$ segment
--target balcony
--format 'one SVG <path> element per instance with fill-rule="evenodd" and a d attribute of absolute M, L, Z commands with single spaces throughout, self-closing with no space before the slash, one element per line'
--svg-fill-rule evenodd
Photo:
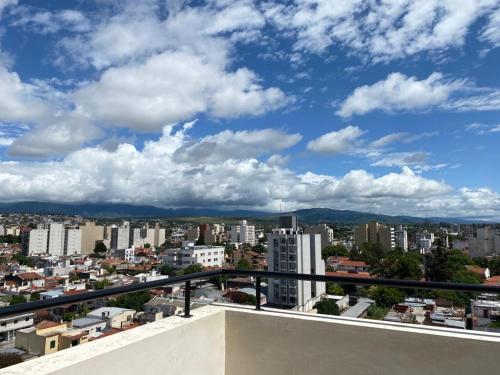
<path fill-rule="evenodd" d="M 250 308 L 210 305 L 195 310 L 194 316 L 188 319 L 178 316 L 168 318 L 92 342 L 1 370 L 0 374 L 23 375 L 30 374 L 49 375 L 87 375 L 93 373 L 113 373 L 123 375 L 146 373 L 151 375 L 178 374 L 230 375 L 263 374 L 330 374 L 334 373 L 351 374 L 446 374 L 497 373 L 498 367 L 496 359 L 500 349 L 500 335 L 476 332 L 464 333 L 456 330 L 430 327 L 418 327 L 395 323 L 377 322 L 337 317 L 329 317 L 276 310 L 256 311 Z"/>
<path fill-rule="evenodd" d="M 477 373 L 493 374 L 498 372 L 497 356 L 500 351 L 500 334 L 351 318 L 309 314 L 285 310 L 247 306 L 211 304 L 186 313 L 190 317 L 174 316 L 1 370 L 0 374 L 79 375 L 112 373 L 122 375 L 145 373 L 149 375 L 180 374 L 220 375 L 273 374 L 381 374 L 385 375 L 408 374 L 451 374 L 455 375 Z M 257 294 L 260 295 L 260 277 L 293 279 L 329 280 L 326 276 L 252 272 L 257 276 Z M 232 274 L 236 271 L 215 271 L 173 278 L 166 283 L 185 281 L 188 290 L 191 280 L 223 273 Z M 421 284 L 409 281 L 379 281 L 355 280 L 361 283 L 383 283 L 419 285 L 424 288 L 437 287 L 439 283 Z M 54 304 L 64 303 L 48 300 L 16 307 L 12 306 L 11 310 L 27 310 L 30 305 Z M 151 287 L 165 281 L 154 281 L 141 286 L 129 285 L 127 289 Z M 110 289 L 93 292 L 101 297 L 116 292 Z M 498 290 L 482 286 L 473 286 L 477 289 Z M 81 295 L 61 298 L 82 299 Z M 462 283 L 449 288 L 463 288 Z M 118 290 L 121 294 L 126 290 L 123 286 Z M 247 273 L 251 271 L 239 271 L 235 273 Z"/>

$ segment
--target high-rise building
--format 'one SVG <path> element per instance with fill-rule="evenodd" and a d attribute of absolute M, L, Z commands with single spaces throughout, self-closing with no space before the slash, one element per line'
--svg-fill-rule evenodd
<path fill-rule="evenodd" d="M 48 252 L 50 255 L 61 256 L 65 255 L 64 251 L 65 237 L 65 231 L 64 224 L 60 223 L 51 223 L 49 227 L 49 237 Z"/>
<path fill-rule="evenodd" d="M 359 247 L 364 243 L 370 243 L 374 244 L 379 243 L 384 250 L 388 251 L 395 248 L 395 236 L 394 229 L 390 226 L 380 224 L 376 221 L 373 221 L 367 224 L 362 224 L 356 227 L 354 233 L 355 241 Z"/>
<path fill-rule="evenodd" d="M 469 254 L 474 257 L 483 256 L 500 255 L 500 232 L 494 228 L 488 226 L 476 229 L 476 236 L 469 238 L 468 242 L 469 244 Z"/>
<path fill-rule="evenodd" d="M 85 224 L 80 226 L 81 232 L 81 239 L 82 237 L 81 246 L 81 254 L 89 254 L 94 251 L 96 242 L 104 240 L 104 226 L 96 226 L 94 222 L 86 222 Z"/>
<path fill-rule="evenodd" d="M 82 234 L 81 229 L 77 228 L 67 228 L 65 232 L 65 244 L 64 255 L 70 255 L 81 254 Z"/>
<path fill-rule="evenodd" d="M 297 229 L 297 217 L 285 217 L 279 223 L 294 226 L 290 228 L 280 228 L 274 229 L 272 233 L 268 234 L 268 270 L 275 271 L 324 275 L 325 273 L 325 264 L 321 257 L 321 236 L 318 234 L 305 234 Z M 323 283 L 298 280 L 276 280 L 270 279 L 268 283 L 268 294 L 267 298 L 270 303 L 289 307 L 296 306 L 305 311 L 311 310 L 315 302 L 325 291 L 325 284 Z"/>
<path fill-rule="evenodd" d="M 5 234 L 5 227 L 2 225 L 0 225 L 0 236 L 6 235 Z"/>
<path fill-rule="evenodd" d="M 255 231 L 255 226 L 251 225 L 248 225 L 247 220 L 239 220 L 239 224 L 231 227 L 231 242 L 235 244 L 240 244 L 247 243 L 253 246 L 256 242 Z"/>
<path fill-rule="evenodd" d="M 333 230 L 325 224 L 319 224 L 321 225 L 317 225 L 311 226 L 306 228 L 304 232 L 307 234 L 320 234 L 321 238 L 321 249 L 323 249 L 327 246 L 331 245 L 333 241 L 334 237 L 333 234 Z"/>
<path fill-rule="evenodd" d="M 426 231 L 416 233 L 416 243 L 417 247 L 420 251 L 421 254 L 428 254 L 432 251 L 432 247 L 435 239 L 435 237 L 434 233 Z"/>
<path fill-rule="evenodd" d="M 28 248 L 28 255 L 37 254 L 43 254 L 48 252 L 49 233 L 48 229 L 33 229 L 29 231 Z"/>
<path fill-rule="evenodd" d="M 403 250 L 403 251 L 407 251 L 408 249 L 408 235 L 406 230 L 400 225 L 399 225 L 397 229 L 394 234 L 395 234 L 395 246 Z"/>
<path fill-rule="evenodd" d="M 131 231 L 129 226 L 122 225 L 118 227 L 115 226 L 111 228 L 110 248 L 113 250 L 121 249 L 125 249 L 130 247 Z"/>

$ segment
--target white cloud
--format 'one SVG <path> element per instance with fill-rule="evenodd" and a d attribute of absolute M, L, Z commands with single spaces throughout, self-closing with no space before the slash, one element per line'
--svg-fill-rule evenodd
<path fill-rule="evenodd" d="M 56 33 L 62 30 L 77 32 L 84 32 L 90 29 L 90 22 L 82 12 L 76 10 L 68 9 L 60 10 L 53 12 L 45 10 L 38 10 L 38 9 L 26 6 L 21 6 L 11 13 L 15 20 L 11 22 L 11 26 L 15 26 L 22 27 L 26 30 L 33 31 L 42 34 Z"/>
<path fill-rule="evenodd" d="M 405 132 L 397 132 L 395 133 L 391 133 L 380 138 L 370 143 L 370 147 L 377 149 L 385 147 L 391 144 L 400 142 L 407 144 L 420 140 L 424 138 L 436 136 L 440 133 L 436 132 L 425 132 L 417 134 L 412 134 Z"/>
<path fill-rule="evenodd" d="M 475 133 L 479 135 L 484 135 L 489 134 L 496 133 L 500 132 L 500 124 L 487 124 L 479 123 L 475 122 L 477 123 L 472 123 L 465 126 L 465 130 Z"/>
<path fill-rule="evenodd" d="M 492 88 L 479 88 L 478 91 L 482 91 L 484 93 L 477 95 L 472 95 L 452 100 L 447 103 L 445 103 L 440 107 L 446 110 L 454 110 L 463 112 L 466 111 L 496 111 L 500 110 L 500 89 Z"/>
<path fill-rule="evenodd" d="M 177 150 L 173 158 L 178 161 L 188 161 L 191 163 L 197 163 L 220 162 L 230 159 L 236 159 L 255 158 L 265 154 L 281 151 L 291 147 L 300 141 L 303 137 L 299 134 L 288 134 L 282 131 L 271 129 L 264 129 L 251 131 L 247 130 L 234 132 L 229 129 L 214 135 L 207 136 L 192 144 Z M 277 164 L 279 155 L 272 155 L 270 164 Z"/>
<path fill-rule="evenodd" d="M 347 126 L 345 128 L 325 134 L 316 139 L 313 140 L 308 143 L 307 147 L 310 151 L 332 154 L 340 154 L 354 151 L 359 146 L 360 137 L 366 132 L 356 126 Z"/>
<path fill-rule="evenodd" d="M 375 62 L 384 61 L 411 56 L 421 52 L 438 53 L 463 46 L 468 33 L 476 22 L 489 13 L 498 5 L 498 0 L 478 0 L 474 1 L 464 0 L 404 0 L 362 1 L 298 0 L 292 5 L 279 5 L 267 3 L 264 7 L 266 15 L 280 30 L 293 33 L 296 39 L 294 50 L 317 53 L 322 53 L 332 46 L 348 49 L 352 53 Z M 495 26 L 488 26 L 483 33 L 483 38 L 491 41 L 496 32 Z M 490 17 L 490 25 L 494 24 Z"/>
<path fill-rule="evenodd" d="M 495 47 L 500 47 L 500 5 L 496 10 L 496 11 L 490 14 L 488 18 L 488 21 L 481 34 L 481 39 L 490 43 Z"/>
<path fill-rule="evenodd" d="M 242 67 L 234 72 L 226 72 L 225 65 L 219 65 L 187 50 L 183 51 L 167 52 L 152 57 L 143 64 L 126 66 L 108 69 L 97 82 L 92 83 L 75 92 L 75 101 L 81 111 L 92 118 L 120 126 L 127 126 L 133 129 L 145 131 L 157 130 L 167 124 L 189 119 L 199 113 L 207 112 L 217 118 L 229 118 L 245 115 L 256 116 L 278 108 L 286 104 L 289 100 L 283 92 L 277 88 L 263 88 L 254 73 Z"/>
<path fill-rule="evenodd" d="M 356 88 L 352 94 L 342 103 L 340 108 L 336 113 L 343 117 L 349 117 L 355 114 L 361 115 L 375 110 L 381 110 L 391 112 L 393 111 L 425 109 L 431 106 L 438 105 L 447 101 L 451 94 L 464 87 L 464 81 L 446 81 L 441 73 L 432 73 L 427 79 L 419 80 L 415 77 L 408 77 L 400 73 L 391 73 L 385 80 L 379 81 L 372 85 L 366 85 Z"/>
<path fill-rule="evenodd" d="M 1 18 L 3 10 L 9 6 L 16 5 L 17 5 L 18 1 L 19 0 L 0 0 L 0 18 Z"/>

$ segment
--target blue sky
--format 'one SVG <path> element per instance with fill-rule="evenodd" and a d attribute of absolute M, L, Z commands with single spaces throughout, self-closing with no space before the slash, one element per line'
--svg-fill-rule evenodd
<path fill-rule="evenodd" d="M 207 207 L 273 210 L 280 208 L 327 207 L 394 214 L 500 218 L 500 151 L 500 0 L 459 1 L 403 0 L 334 2 L 317 0 L 278 1 L 224 0 L 192 1 L 34 1 L 0 0 L 0 201 L 121 202 L 172 207 Z"/>

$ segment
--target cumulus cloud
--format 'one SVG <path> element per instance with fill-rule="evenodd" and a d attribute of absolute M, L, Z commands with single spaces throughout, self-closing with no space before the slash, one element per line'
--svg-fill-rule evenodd
<path fill-rule="evenodd" d="M 366 132 L 356 126 L 349 126 L 342 129 L 325 134 L 309 142 L 307 148 L 311 151 L 332 154 L 337 154 L 351 152 L 356 149 L 360 141 L 360 137 Z"/>
<path fill-rule="evenodd" d="M 465 83 L 462 81 L 446 81 L 441 73 L 432 73 L 427 79 L 419 80 L 415 77 L 408 77 L 400 73 L 391 73 L 385 80 L 379 81 L 371 85 L 366 85 L 356 88 L 352 94 L 341 104 L 340 108 L 336 113 L 343 117 L 349 117 L 356 114 L 361 115 L 376 110 L 390 111 L 413 110 L 425 109 L 431 106 L 439 105 L 447 100 L 453 92 L 455 92 L 463 87 Z"/>
<path fill-rule="evenodd" d="M 281 151 L 291 147 L 300 141 L 303 137 L 299 134 L 288 134 L 282 131 L 271 129 L 264 129 L 251 131 L 247 130 L 234 132 L 230 130 L 226 130 L 218 134 L 207 136 L 186 147 L 177 150 L 174 155 L 174 159 L 180 161 L 188 161 L 194 163 L 221 162 L 233 158 L 241 159 L 258 157 L 264 154 L 268 154 Z M 279 165 L 278 161 L 279 155 L 272 155 L 270 164 Z"/>
<path fill-rule="evenodd" d="M 498 4 L 498 0 L 479 0 L 475 1 L 461 0 L 446 1 L 434 0 L 419 0 L 357 1 L 334 2 L 327 0 L 297 0 L 293 5 L 287 5 L 268 3 L 264 6 L 266 17 L 281 30 L 293 33 L 296 39 L 294 50 L 318 53 L 324 53 L 330 46 L 344 47 L 364 59 L 376 62 L 411 56 L 421 52 L 440 52 L 463 46 L 465 42 L 467 33 L 471 30 L 473 25 L 483 17 L 491 13 Z M 494 43 L 496 39 L 496 17 L 490 16 L 489 23 L 481 37 Z"/>
<path fill-rule="evenodd" d="M 153 56 L 143 64 L 111 68 L 104 72 L 99 81 L 90 84 L 76 91 L 74 98 L 79 109 L 90 117 L 119 126 L 126 126 L 137 130 L 148 131 L 161 129 L 164 125 L 188 119 L 203 111 L 219 118 L 228 118 L 246 115 L 258 115 L 278 108 L 289 102 L 287 96 L 278 88 L 265 88 L 260 85 L 258 79 L 254 73 L 245 68 L 241 68 L 234 72 L 227 72 L 224 64 L 220 65 L 188 50 L 167 52 Z"/>

